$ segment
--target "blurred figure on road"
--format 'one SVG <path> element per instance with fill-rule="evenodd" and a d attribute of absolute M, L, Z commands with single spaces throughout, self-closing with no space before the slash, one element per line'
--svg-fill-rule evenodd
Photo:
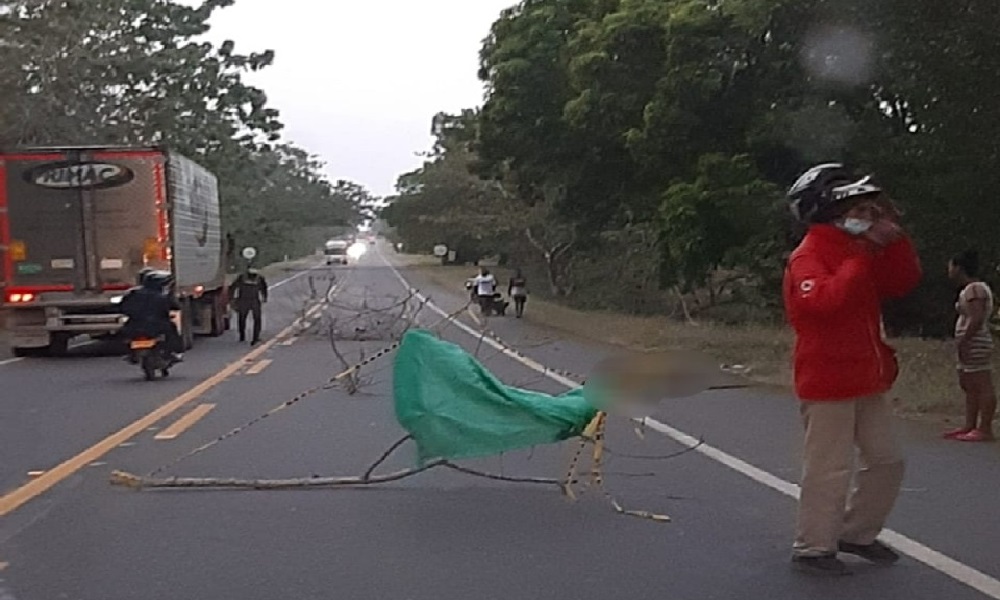
<path fill-rule="evenodd" d="M 992 422 L 996 411 L 997 401 L 992 376 L 993 337 L 989 327 L 989 316 L 993 313 L 994 303 L 992 291 L 986 283 L 978 279 L 979 259 L 976 251 L 968 250 L 952 258 L 948 265 L 948 276 L 961 287 L 955 307 L 958 314 L 955 326 L 955 336 L 958 362 L 957 366 L 959 383 L 966 397 L 966 417 L 964 426 L 945 433 L 943 437 L 960 441 L 977 442 L 994 440 Z"/>
<path fill-rule="evenodd" d="M 517 318 L 522 318 L 527 296 L 527 284 L 526 279 L 523 275 L 521 269 L 517 269 L 509 281 L 508 294 L 513 300 L 515 304 L 515 313 Z"/>
<path fill-rule="evenodd" d="M 811 168 L 798 179 L 788 192 L 793 215 L 807 227 L 807 234 L 789 258 L 784 278 L 783 293 L 787 316 L 795 332 L 794 379 L 805 431 L 798 520 L 792 562 L 797 569 L 817 574 L 842 575 L 850 572 L 837 557 L 838 551 L 853 554 L 878 564 L 893 564 L 899 554 L 876 539 L 897 499 L 904 472 L 904 461 L 892 430 L 892 407 L 885 394 L 892 386 L 899 372 L 894 350 L 884 342 L 881 326 L 881 304 L 886 299 L 903 297 L 915 288 L 923 274 L 913 244 L 897 221 L 899 213 L 870 177 L 855 179 L 841 164 L 824 164 Z M 857 487 L 849 494 L 856 446 L 860 453 Z"/>
<path fill-rule="evenodd" d="M 254 322 L 251 345 L 259 344 L 262 327 L 262 303 L 266 303 L 268 298 L 268 284 L 263 276 L 250 266 L 230 285 L 229 292 L 232 304 L 237 313 L 239 342 L 246 342 L 246 327 L 248 315 L 252 313 Z"/>

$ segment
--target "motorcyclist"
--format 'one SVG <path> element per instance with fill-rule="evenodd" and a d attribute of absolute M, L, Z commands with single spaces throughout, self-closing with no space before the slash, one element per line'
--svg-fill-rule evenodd
<path fill-rule="evenodd" d="M 169 272 L 149 270 L 141 274 L 140 286 L 127 292 L 120 303 L 120 310 L 128 319 L 120 333 L 126 339 L 130 340 L 140 335 L 146 335 L 152 337 L 164 336 L 167 348 L 173 361 L 178 362 L 182 361 L 183 341 L 170 315 L 171 311 L 180 309 L 179 303 L 166 291 L 173 278 Z"/>

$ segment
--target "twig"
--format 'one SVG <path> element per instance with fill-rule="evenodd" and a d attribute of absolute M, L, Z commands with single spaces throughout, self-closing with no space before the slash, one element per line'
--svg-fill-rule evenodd
<path fill-rule="evenodd" d="M 383 463 L 399 448 L 408 441 L 413 439 L 411 435 L 406 435 L 395 443 L 387 450 L 367 469 L 362 477 L 363 480 L 369 480 L 375 469 Z"/>

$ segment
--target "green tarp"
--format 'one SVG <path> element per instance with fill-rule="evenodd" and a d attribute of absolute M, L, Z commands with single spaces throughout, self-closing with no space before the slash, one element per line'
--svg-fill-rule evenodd
<path fill-rule="evenodd" d="M 428 331 L 414 330 L 405 334 L 394 361 L 394 399 L 397 419 L 418 445 L 418 460 L 421 464 L 440 458 L 453 459 L 482 457 L 541 444 L 555 443 L 580 434 L 597 412 L 585 399 L 582 387 L 557 396 L 517 388 L 503 384 L 473 357 L 456 345 L 440 340 Z"/>

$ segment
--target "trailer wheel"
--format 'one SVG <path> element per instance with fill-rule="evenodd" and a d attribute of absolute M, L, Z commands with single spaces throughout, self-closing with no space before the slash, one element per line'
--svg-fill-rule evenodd
<path fill-rule="evenodd" d="M 184 351 L 190 350 L 194 345 L 193 318 L 194 303 L 189 299 L 185 299 L 182 305 L 181 317 L 182 329 L 181 333 Z"/>
<path fill-rule="evenodd" d="M 50 334 L 50 343 L 47 349 L 47 354 L 51 357 L 65 357 L 68 353 L 69 342 L 72 336 L 68 334 L 60 332 Z"/>
<path fill-rule="evenodd" d="M 221 300 L 221 296 L 215 295 L 212 299 L 210 306 L 210 316 L 211 324 L 210 335 L 214 337 L 221 336 L 227 328 L 227 324 L 225 318 L 225 312 Z"/>

